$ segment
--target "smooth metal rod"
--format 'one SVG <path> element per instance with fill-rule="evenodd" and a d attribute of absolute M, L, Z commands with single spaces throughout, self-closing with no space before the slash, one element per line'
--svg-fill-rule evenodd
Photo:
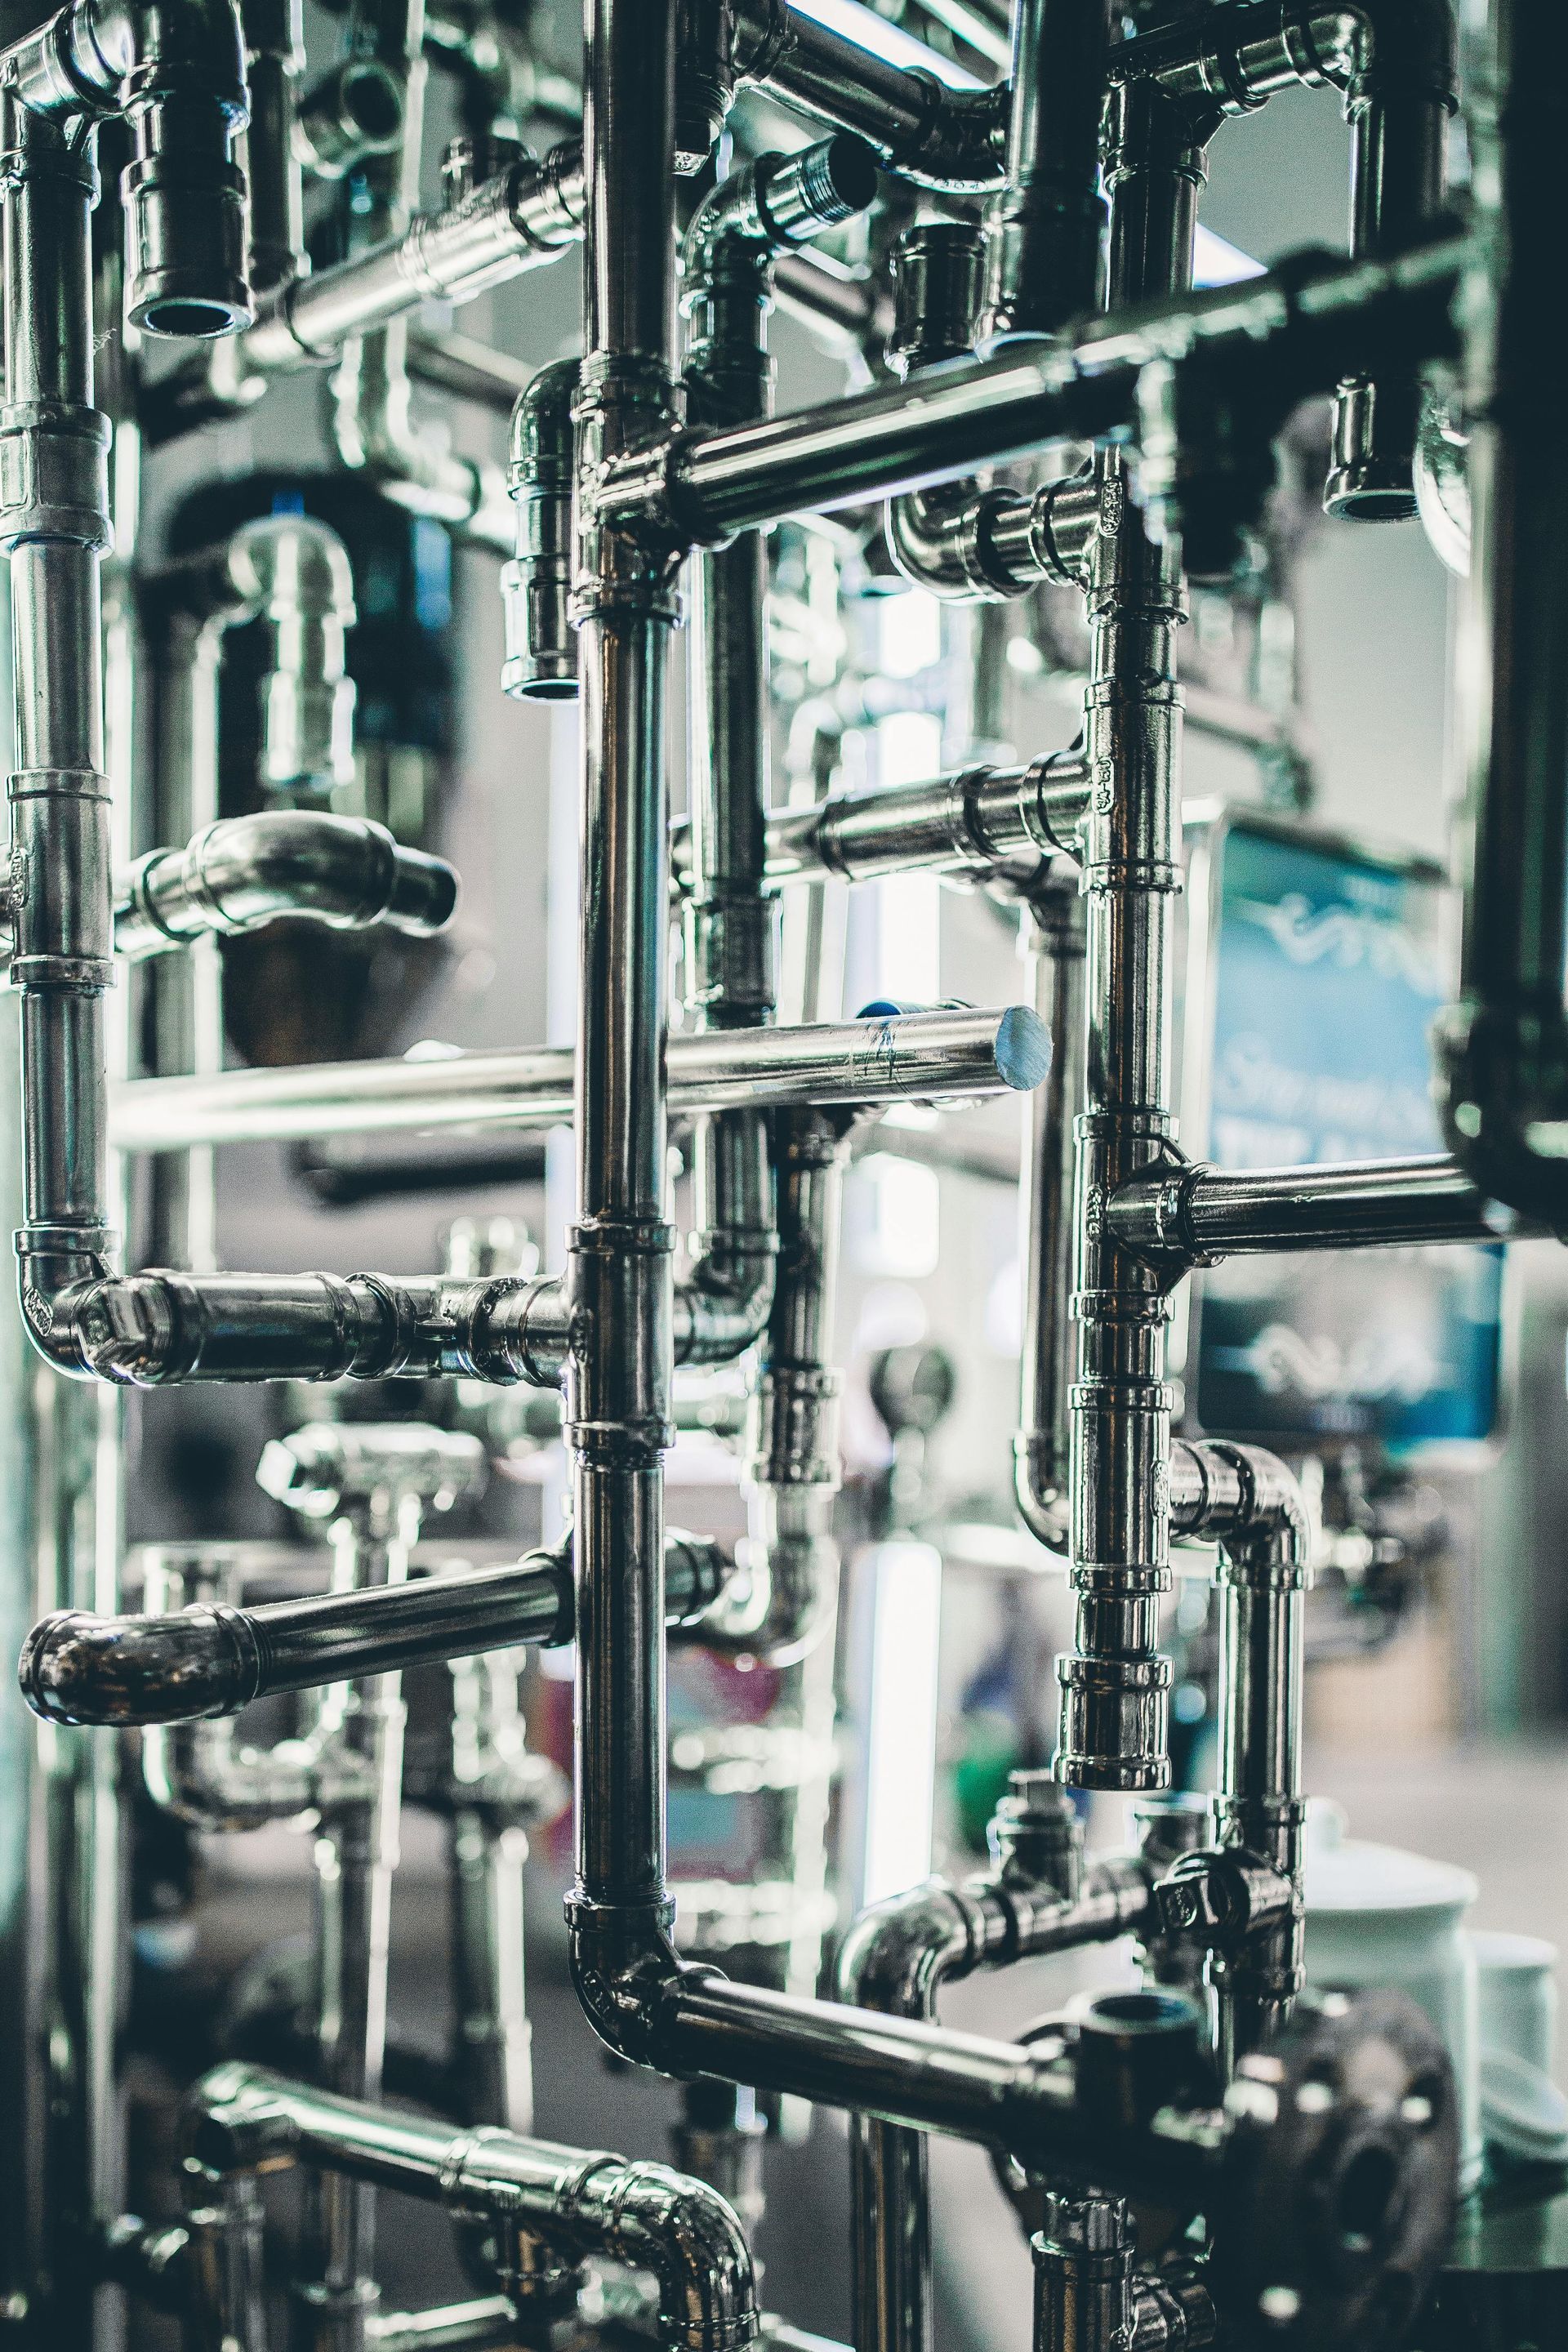
<path fill-rule="evenodd" d="M 244 338 L 243 360 L 263 371 L 329 361 L 347 341 L 408 315 L 428 301 L 465 302 L 528 269 L 554 260 L 581 237 L 584 202 L 580 148 L 572 142 L 554 149 L 542 163 L 520 163 L 479 188 L 448 212 L 417 215 L 400 236 L 287 287 Z"/>
<path fill-rule="evenodd" d="M 804 512 L 823 512 L 960 478 L 983 467 L 1026 457 L 1054 440 L 1107 436 L 1135 422 L 1138 379 L 1145 366 L 1203 358 L 1221 374 L 1282 383 L 1293 397 L 1331 388 L 1351 366 L 1394 357 L 1439 356 L 1454 347 L 1451 305 L 1468 247 L 1451 238 L 1387 258 L 1301 264 L 1240 283 L 1113 311 L 1047 347 L 1005 346 L 996 357 L 922 371 L 907 382 L 757 425 L 680 435 L 669 445 L 611 468 L 596 493 L 604 519 L 658 519 L 680 540 L 706 544 Z"/>
<path fill-rule="evenodd" d="M 210 1079 L 138 1080 L 112 1089 L 109 1135 L 116 1150 L 142 1155 L 211 1144 L 494 1124 L 535 1131 L 573 1123 L 575 1057 L 571 1048 L 541 1048 L 526 1054 L 486 1053 L 398 1061 L 310 1065 L 289 1070 L 253 1069 Z M 1021 1005 L 996 1012 L 931 1012 L 842 1024 L 671 1037 L 667 1058 L 670 1108 L 679 1115 L 758 1105 L 780 1108 L 955 1098 L 1029 1088 L 1042 1082 L 1048 1064 L 1048 1040 L 1035 1013 Z"/>
<path fill-rule="evenodd" d="M 33 1626 L 22 1652 L 17 1677 L 33 1712 L 56 1723 L 130 1726 L 163 1725 L 231 1716 L 258 1697 L 327 1686 L 336 1682 L 521 1646 L 557 1647 L 574 1638 L 571 1546 L 536 1550 L 506 1566 L 242 1607 L 198 1604 L 171 1615 L 101 1617 L 81 1610 L 60 1611 Z M 695 1625 L 722 1592 L 731 1566 L 719 1545 L 670 1530 L 667 1541 L 667 1608 L 671 1627 Z"/>
<path fill-rule="evenodd" d="M 1109 1222 L 1124 1245 L 1162 1265 L 1203 1265 L 1230 1255 L 1355 1248 L 1486 1243 L 1542 1231 L 1486 1197 L 1452 1158 L 1435 1156 L 1406 1160 L 1229 1171 L 1201 1164 L 1157 1168 L 1119 1187 L 1108 1208 Z"/>
<path fill-rule="evenodd" d="M 1071 1312 L 1076 1243 L 1072 1207 L 1078 1120 L 1082 1112 L 1086 1083 L 1085 926 L 1081 896 L 1043 891 L 1029 902 L 1024 916 L 1024 946 L 1033 979 L 1035 1005 L 1051 1030 L 1052 1055 L 1048 1080 L 1026 1101 L 1022 1193 L 1024 1294 L 1020 1356 L 1019 1427 L 1015 1441 L 1015 1487 L 1020 1515 L 1032 1534 L 1053 1552 L 1066 1553 L 1069 1535 L 1072 1393 L 1078 1338 Z"/>

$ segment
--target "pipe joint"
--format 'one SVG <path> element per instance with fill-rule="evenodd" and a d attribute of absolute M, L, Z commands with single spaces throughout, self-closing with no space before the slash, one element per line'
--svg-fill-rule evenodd
<path fill-rule="evenodd" d="M 683 1974 L 669 1937 L 675 1916 L 675 1901 L 665 1893 L 640 1902 L 600 1903 L 575 1887 L 565 1897 L 572 1975 L 577 1997 L 595 2033 L 614 2054 L 658 2069 L 668 2056 L 668 2015 Z"/>
<path fill-rule="evenodd" d="M 1438 1021 L 1436 1042 L 1442 1077 L 1440 1102 L 1446 1142 L 1463 1171 L 1486 1197 L 1561 1234 L 1568 1229 L 1568 1019 L 1556 1003 L 1528 1009 L 1473 1002 L 1447 1011 Z"/>
<path fill-rule="evenodd" d="M 606 2158 L 583 2169 L 563 2204 L 581 2236 L 634 2268 L 651 2271 L 659 2284 L 658 2334 L 667 2352 L 742 2352 L 757 2339 L 759 2326 L 752 2262 L 743 2226 L 732 2207 L 714 2188 L 657 2163 Z"/>
<path fill-rule="evenodd" d="M 55 398 L 6 403 L 0 410 L 0 551 L 28 541 L 62 542 L 102 554 L 110 547 L 109 461 L 111 429 L 110 417 L 95 408 Z"/>
<path fill-rule="evenodd" d="M 520 698 L 566 699 L 578 694 L 575 635 L 571 618 L 575 456 L 573 412 L 578 391 L 579 362 L 571 359 L 557 362 L 537 373 L 512 413 L 508 480 L 517 512 L 517 553 L 501 574 L 508 643 L 501 683 L 506 693 Z"/>

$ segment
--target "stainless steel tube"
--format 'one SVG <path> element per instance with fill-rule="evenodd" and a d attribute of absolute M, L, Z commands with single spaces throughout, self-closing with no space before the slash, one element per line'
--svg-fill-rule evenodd
<path fill-rule="evenodd" d="M 803 511 L 826 511 L 968 476 L 983 467 L 1027 456 L 1051 441 L 1106 435 L 1131 422 L 1142 368 L 1204 353 L 1221 372 L 1273 371 L 1299 394 L 1331 387 L 1353 361 L 1438 354 L 1454 347 L 1450 309 L 1464 247 L 1447 240 L 1422 245 L 1396 257 L 1299 268 L 1165 301 L 1117 309 L 1041 352 L 1008 345 L 1000 353 L 760 425 L 689 433 L 609 468 L 595 495 L 605 520 L 653 516 L 679 541 L 709 544 Z"/>
<path fill-rule="evenodd" d="M 742 0 L 736 13 L 735 68 L 739 78 L 759 83 L 791 107 L 863 139 L 889 164 L 912 179 L 941 187 L 965 188 L 986 185 L 1002 176 L 999 131 L 1004 126 L 1005 93 L 954 93 L 930 76 L 890 63 L 781 0 Z"/>
<path fill-rule="evenodd" d="M 974 1879 L 955 1886 L 936 1880 L 860 1915 L 839 1955 L 838 1984 L 845 1998 L 878 2012 L 931 2020 L 942 1985 L 978 1970 L 1136 1931 L 1149 1909 L 1148 1878 L 1133 1861 L 1099 1864 L 1079 1880 L 1075 1870 L 1059 1884 L 1031 1883 L 1023 1871 L 1003 1882 Z M 934 2339 L 928 2148 L 924 2136 L 858 2116 L 851 2122 L 855 2340 L 858 2352 L 928 2352 Z"/>
<path fill-rule="evenodd" d="M 363 2182 L 493 2219 L 524 2251 L 509 2263 L 508 2289 L 522 2317 L 539 2318 L 571 2306 L 574 2262 L 595 2253 L 653 2273 L 659 2284 L 658 2335 L 668 2352 L 742 2352 L 757 2336 L 757 2312 L 752 2263 L 742 2226 L 729 2204 L 706 2184 L 658 2165 L 528 2139 L 505 2132 L 453 2134 L 437 2125 L 305 2087 L 258 2068 L 234 2066 L 207 2076 L 196 2092 L 195 2150 L 199 2160 L 221 2173 L 261 2160 L 296 2159 Z"/>
<path fill-rule="evenodd" d="M 340 929 L 360 929 L 377 925 L 422 938 L 443 929 L 456 910 L 459 880 L 447 861 L 400 845 L 386 829 L 373 821 L 299 811 L 270 811 L 206 825 L 184 848 L 149 852 L 119 885 L 115 920 L 115 950 L 133 961 L 157 956 L 203 937 L 239 935 L 288 916 Z"/>
<path fill-rule="evenodd" d="M 764 875 L 770 885 L 815 882 L 831 876 L 856 882 L 915 869 L 978 876 L 1032 859 L 1075 858 L 1089 790 L 1081 753 L 1069 750 L 1014 769 L 974 767 L 932 780 L 869 793 L 834 794 L 817 803 L 774 809 L 767 820 Z M 678 867 L 690 852 L 678 829 L 676 846 Z"/>
<path fill-rule="evenodd" d="M 1053 334 L 1095 304 L 1105 205 L 1100 192 L 1100 147 L 1113 12 L 1108 0 L 1018 0 L 1014 11 L 1005 187 L 987 208 L 986 278 L 980 326 L 981 343 L 1008 336 Z"/>
<path fill-rule="evenodd" d="M 244 360 L 268 371 L 325 362 L 347 341 L 405 317 L 428 301 L 463 302 L 531 268 L 554 260 L 582 236 L 584 189 L 580 150 L 569 144 L 556 148 L 542 163 L 521 163 L 483 184 L 447 213 L 418 215 L 389 241 L 299 281 L 278 297 L 244 339 Z"/>
<path fill-rule="evenodd" d="M 1561 1234 L 1568 1222 L 1568 1015 L 1563 1008 L 1568 932 L 1568 730 L 1559 684 L 1568 655 L 1568 610 L 1557 557 L 1568 522 L 1568 452 L 1548 423 L 1554 358 L 1535 297 L 1557 162 L 1556 97 L 1568 67 L 1568 19 L 1532 0 L 1497 0 L 1478 70 L 1473 133 L 1481 165 L 1476 244 L 1467 286 L 1466 411 L 1472 420 L 1468 463 L 1474 518 L 1471 565 L 1461 610 L 1459 735 L 1466 782 L 1459 841 L 1469 851 L 1460 997 L 1439 1024 L 1446 1142 L 1481 1192 Z"/>
<path fill-rule="evenodd" d="M 664 691 L 674 613 L 661 558 L 632 533 L 603 526 L 583 501 L 601 466 L 669 428 L 671 410 L 675 10 L 669 0 L 586 0 L 584 151 L 589 205 L 584 279 L 584 352 L 579 420 L 578 622 L 582 693 L 582 905 L 594 912 L 582 931 L 576 1070 L 577 1222 L 570 1230 L 567 1287 L 577 1341 L 567 1365 L 566 1433 L 572 1457 L 578 1581 L 575 1878 L 567 1904 L 575 1980 L 585 2001 L 600 1949 L 633 1936 L 659 1951 L 674 1909 L 665 1890 L 663 1452 L 672 1442 L 672 1232 L 666 1222 L 668 798 Z"/>
<path fill-rule="evenodd" d="M 174 1615 L 101 1617 L 79 1608 L 58 1612 L 33 1626 L 21 1654 L 18 1680 L 33 1711 L 53 1723 L 135 1726 L 194 1721 L 233 1715 L 258 1697 L 523 1645 L 561 1646 L 574 1638 L 574 1613 L 570 1546 L 531 1552 L 514 1564 L 240 1607 L 227 1601 L 196 1603 Z M 731 1570 L 720 1546 L 671 1530 L 667 1546 L 667 1605 L 671 1627 L 695 1627 L 722 1594 Z"/>
<path fill-rule="evenodd" d="M 1020 1359 L 1019 1428 L 1015 1442 L 1015 1489 L 1019 1511 L 1031 1533 L 1052 1552 L 1066 1553 L 1070 1529 L 1072 1395 L 1077 1336 L 1071 1312 L 1076 1242 L 1072 1210 L 1078 1127 L 1085 1095 L 1087 1020 L 1082 900 L 1064 890 L 1039 892 L 1025 908 L 1021 943 L 1031 969 L 1035 1006 L 1050 1029 L 1051 1072 L 1026 1104 L 1022 1195 L 1024 1294 Z"/>
<path fill-rule="evenodd" d="M 521 1054 L 495 1053 L 229 1073 L 212 1080 L 138 1081 L 113 1090 L 109 1130 L 115 1148 L 133 1154 L 180 1150 L 191 1145 L 491 1124 L 537 1130 L 570 1124 L 573 1117 L 575 1059 L 569 1048 L 542 1048 Z M 1036 1015 L 1024 1006 L 995 1012 L 932 1012 L 805 1027 L 674 1036 L 667 1050 L 670 1108 L 683 1116 L 761 1103 L 773 1108 L 961 1097 L 1030 1087 L 1042 1082 L 1047 1061 L 1047 1036 Z"/>
<path fill-rule="evenodd" d="M 1123 1244 L 1163 1266 L 1205 1265 L 1232 1255 L 1335 1249 L 1476 1243 L 1518 1236 L 1532 1228 L 1485 1196 L 1454 1160 L 1435 1156 L 1421 1159 L 1232 1171 L 1197 1163 L 1153 1170 L 1120 1187 L 1108 1207 L 1108 1220 Z"/>

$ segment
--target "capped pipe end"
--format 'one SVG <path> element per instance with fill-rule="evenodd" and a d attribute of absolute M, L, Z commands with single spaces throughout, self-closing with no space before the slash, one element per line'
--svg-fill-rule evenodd
<path fill-rule="evenodd" d="M 1002 1015 L 996 1034 L 995 1057 L 998 1075 L 1015 1090 L 1032 1091 L 1044 1082 L 1051 1066 L 1052 1051 L 1049 1029 L 1031 1007 L 1017 1005 L 1007 1008 Z"/>
<path fill-rule="evenodd" d="M 197 1607 L 170 1617 L 100 1617 L 80 1610 L 52 1612 L 30 1631 L 17 1664 L 19 1686 L 28 1706 L 45 1721 L 69 1726 L 142 1727 L 197 1720 L 235 1712 L 256 1693 L 258 1661 L 247 1621 L 239 1613 Z"/>

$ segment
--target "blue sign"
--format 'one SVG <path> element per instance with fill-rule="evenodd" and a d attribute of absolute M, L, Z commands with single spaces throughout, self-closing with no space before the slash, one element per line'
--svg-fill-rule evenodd
<path fill-rule="evenodd" d="M 1352 846 L 1232 818 L 1215 838 L 1207 1137 L 1201 1155 L 1227 1170 L 1383 1159 L 1442 1150 L 1431 1088 L 1430 1023 L 1451 992 L 1447 887 L 1430 870 L 1384 864 Z M 1500 1384 L 1502 1252 L 1495 1247 L 1428 1248 L 1233 1258 L 1202 1276 L 1187 1397 L 1204 1431 L 1300 1444 L 1336 1438 L 1372 1438 L 1394 1446 L 1486 1440 L 1495 1424 Z"/>

